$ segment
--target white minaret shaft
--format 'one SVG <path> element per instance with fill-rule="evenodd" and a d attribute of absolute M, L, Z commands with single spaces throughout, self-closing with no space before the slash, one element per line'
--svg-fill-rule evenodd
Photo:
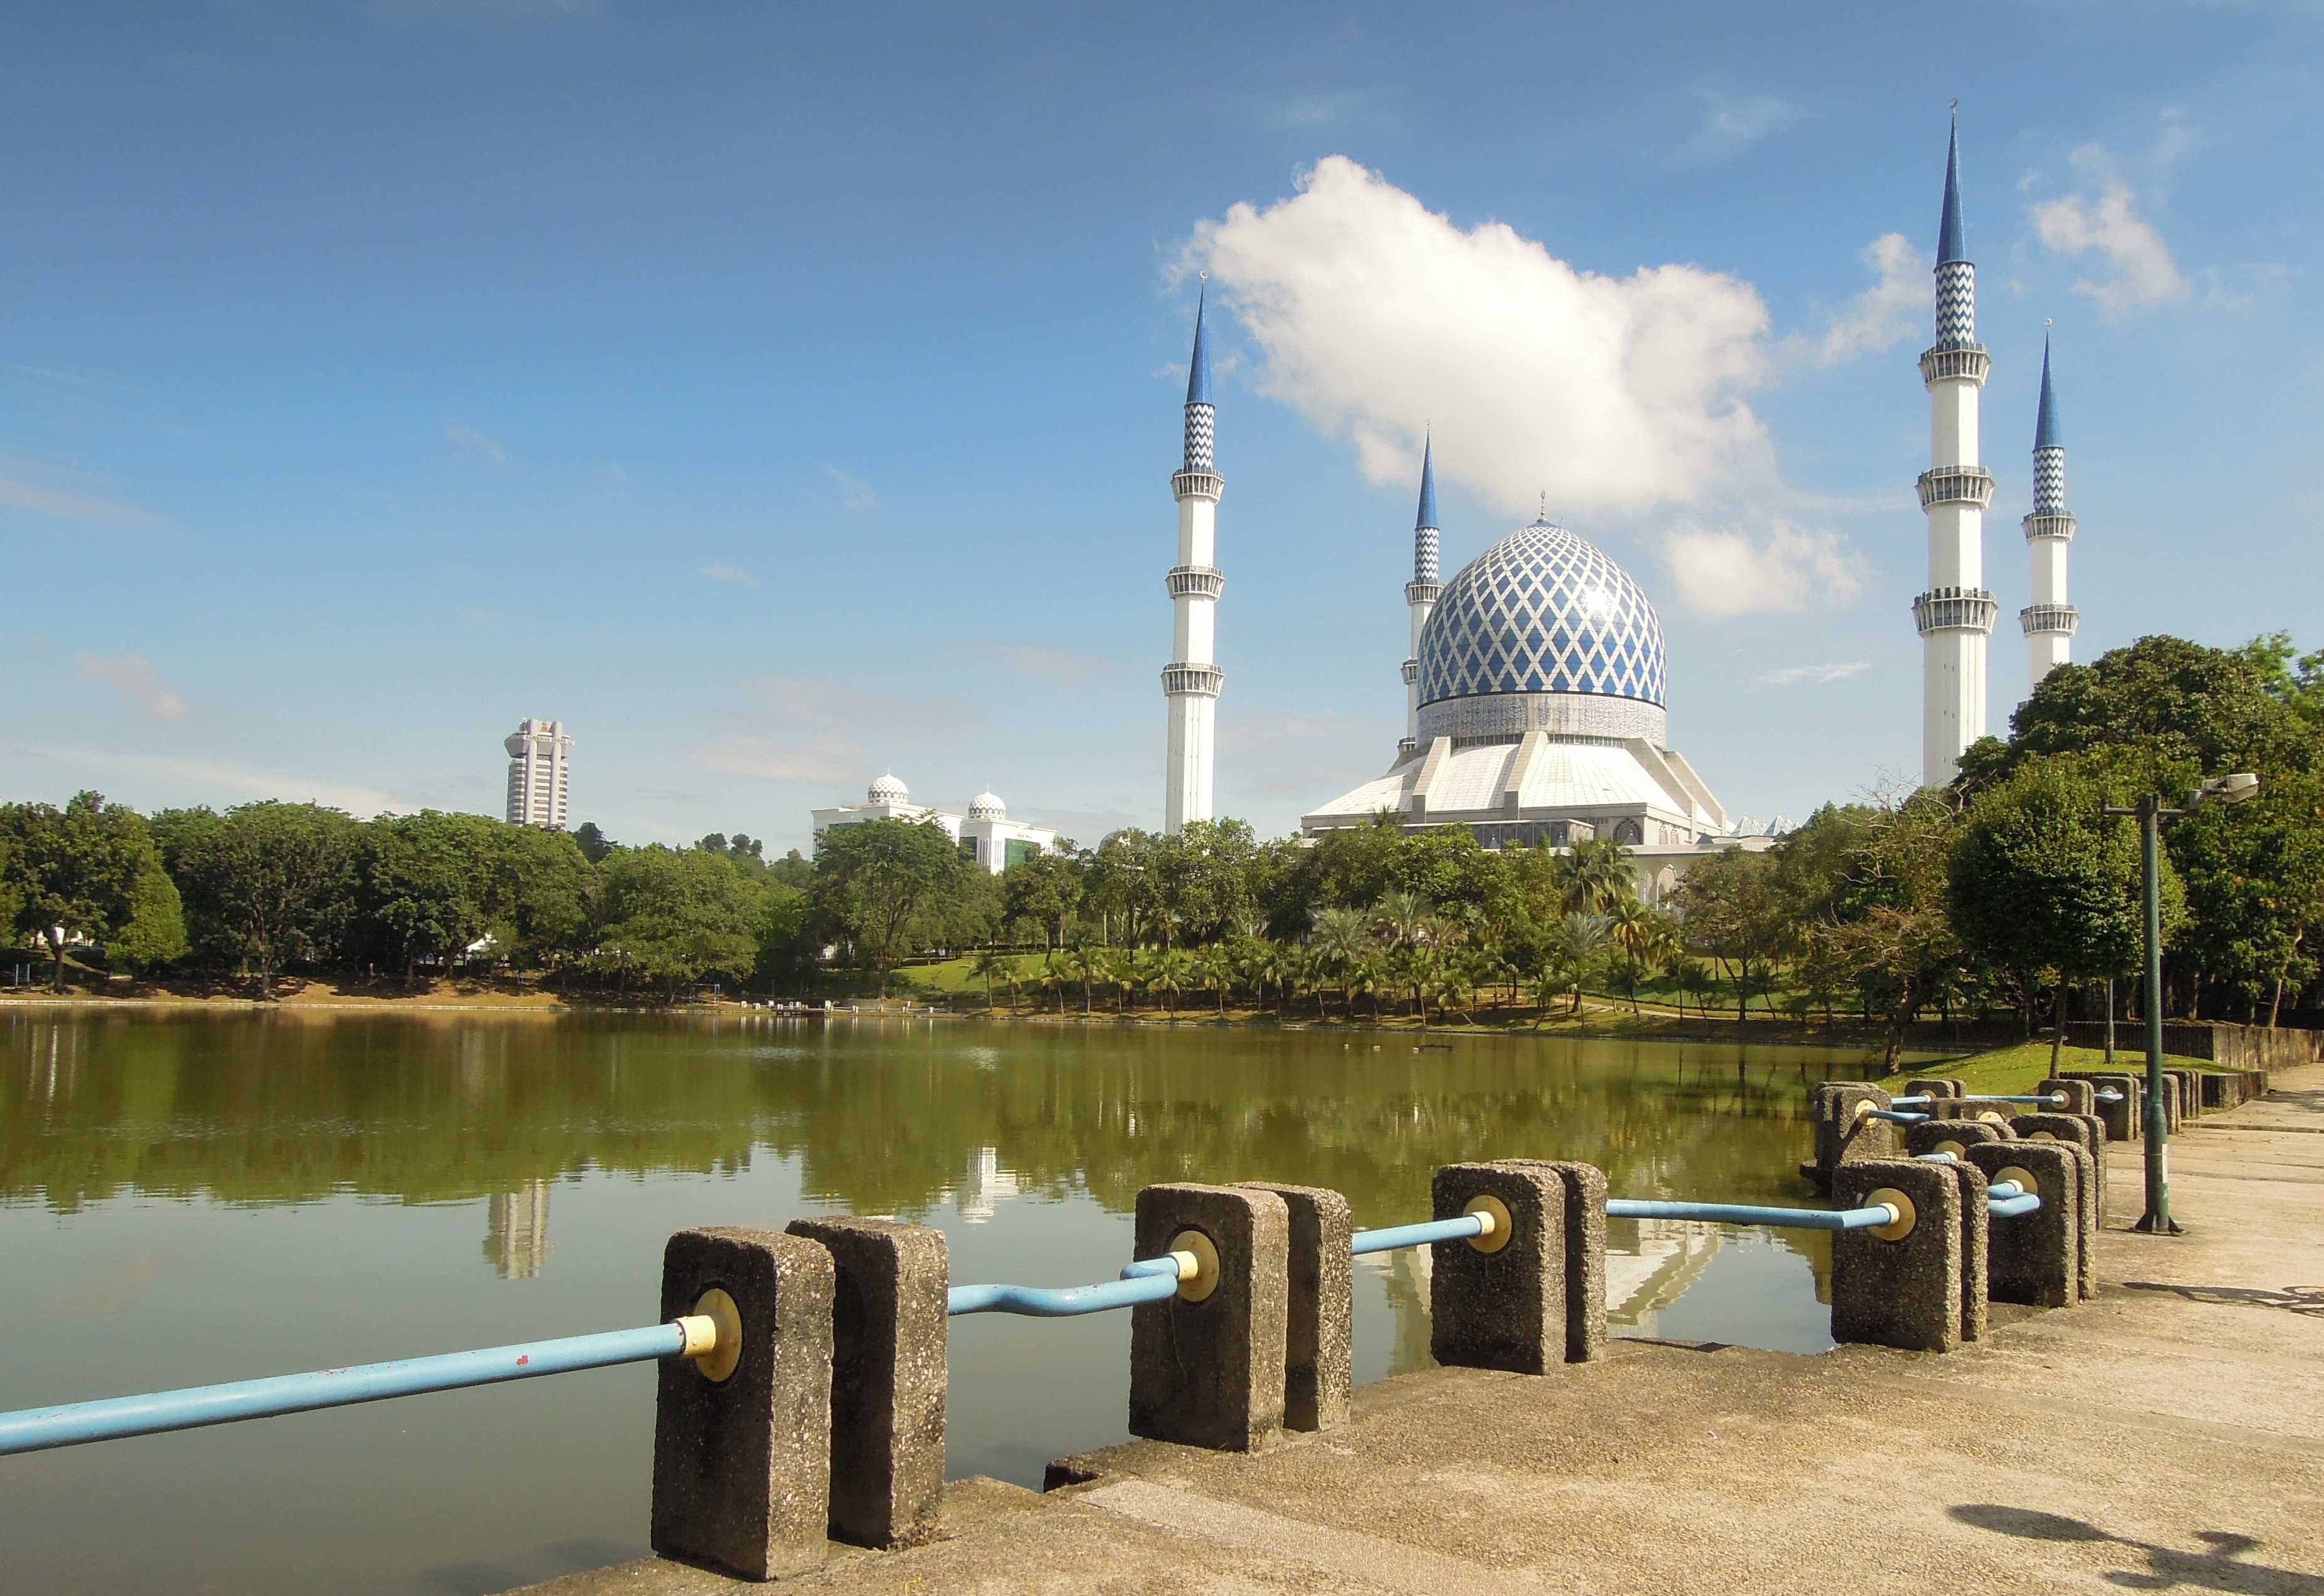
<path fill-rule="evenodd" d="M 1166 763 L 1166 831 L 1176 835 L 1187 822 L 1213 820 L 1216 704 L 1223 677 L 1215 661 L 1215 607 L 1224 582 L 1215 564 L 1215 517 L 1223 485 L 1213 456 L 1214 409 L 1211 398 L 1203 305 L 1199 302 L 1185 414 L 1183 464 L 1171 481 L 1179 509 L 1177 563 L 1166 577 L 1174 608 L 1174 656 L 1161 675 L 1169 712 Z"/>
<path fill-rule="evenodd" d="M 1425 443 L 1423 469 L 1415 531 L 1414 575 L 1404 589 L 1410 615 L 1410 649 L 1401 669 L 1406 688 L 1407 713 L 1406 734 L 1399 743 L 1399 760 L 1411 759 L 1418 751 L 1417 724 L 1417 650 L 1421 634 L 1443 590 L 1440 577 L 1440 540 L 1433 479 L 1433 438 Z"/>
<path fill-rule="evenodd" d="M 2028 649 L 2029 687 L 2037 687 L 2051 670 L 2071 660 L 2071 641 L 2079 624 L 2079 613 L 2068 600 L 2068 549 L 2076 530 L 2076 519 L 2065 505 L 2064 455 L 2052 382 L 2049 342 L 2046 336 L 2034 448 L 2034 505 L 2022 523 L 2032 559 L 2032 604 L 2020 612 Z"/>
<path fill-rule="evenodd" d="M 1929 530 L 1928 588 L 1913 603 L 1916 626 L 1923 642 L 1923 786 L 1944 787 L 1958 774 L 1960 755 L 1986 731 L 1987 644 L 1996 616 L 1996 602 L 1982 582 L 1982 516 L 1993 495 L 1993 477 L 1980 464 L 1979 401 L 1989 367 L 1989 353 L 1975 340 L 1975 266 L 1966 257 L 1960 205 L 1957 123 L 1949 147 L 1936 280 L 1936 340 L 1919 363 L 1932 403 L 1932 469 L 1919 477 L 1918 488 Z"/>

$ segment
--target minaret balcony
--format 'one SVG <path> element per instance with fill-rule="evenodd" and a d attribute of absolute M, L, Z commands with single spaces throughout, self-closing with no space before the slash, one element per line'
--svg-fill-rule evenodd
<path fill-rule="evenodd" d="M 1976 466 L 1946 466 L 1925 472 L 1916 480 L 1921 504 L 1924 511 L 1947 503 L 1967 503 L 1982 511 L 1989 505 L 1994 491 L 1994 478 L 1988 470 Z"/>
<path fill-rule="evenodd" d="M 2043 539 L 2071 541 L 2077 527 L 2076 518 L 2070 512 L 2029 513 L 2021 522 L 2027 541 Z"/>
<path fill-rule="evenodd" d="M 1970 632 L 1990 634 L 1997 613 L 1997 604 L 1989 590 L 1948 586 L 1932 589 L 1916 597 L 1912 604 L 1918 632 L 1924 636 L 1940 632 Z"/>
<path fill-rule="evenodd" d="M 1402 679 L 1408 687 L 1416 683 L 1417 675 L 1417 660 L 1409 658 L 1402 663 L 1401 669 Z"/>
<path fill-rule="evenodd" d="M 1433 605 L 1440 598 L 1443 585 L 1438 582 L 1416 580 L 1406 584 L 1405 591 L 1408 606 L 1425 604 Z"/>
<path fill-rule="evenodd" d="M 2062 604 L 2034 604 L 2020 611 L 2021 626 L 2026 636 L 2054 635 L 2073 636 L 2079 627 L 2079 612 L 2074 606 Z"/>
<path fill-rule="evenodd" d="M 1173 475 L 1171 481 L 1174 497 L 1181 502 L 1190 499 L 1200 499 L 1216 503 L 1222 497 L 1223 477 L 1215 471 L 1204 469 L 1182 469 Z"/>
<path fill-rule="evenodd" d="M 1215 567 L 1204 566 L 1183 566 L 1174 567 L 1167 573 L 1166 583 L 1169 595 L 1174 600 L 1184 597 L 1194 597 L 1215 601 L 1222 595 L 1224 580 L 1222 572 Z"/>
<path fill-rule="evenodd" d="M 1164 669 L 1161 674 L 1165 692 L 1167 697 L 1194 696 L 1215 697 L 1220 694 L 1223 679 L 1223 671 L 1214 665 L 1180 662 L 1175 662 Z"/>
<path fill-rule="evenodd" d="M 1967 382 L 1981 385 L 1987 381 L 1990 364 L 1989 351 L 1982 345 L 1971 344 L 1934 346 L 1924 352 L 1919 363 L 1925 385 L 1932 386 L 1943 382 Z"/>

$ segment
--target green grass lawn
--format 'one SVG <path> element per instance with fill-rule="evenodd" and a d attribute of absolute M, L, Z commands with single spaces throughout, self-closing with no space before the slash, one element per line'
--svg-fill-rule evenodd
<path fill-rule="evenodd" d="M 1971 1093 L 2025 1094 L 2050 1075 L 2051 1047 L 2047 1042 L 2036 1041 L 1970 1054 L 1959 1058 L 1921 1062 L 1884 1079 L 1884 1084 L 1918 1077 L 1959 1078 Z M 2125 1073 L 2142 1073 L 2145 1057 L 2134 1043 L 2130 1027 L 2119 1028 L 2115 1068 Z M 2065 1047 L 2060 1066 L 2068 1070 L 2095 1070 L 2106 1067 L 2103 1049 Z M 2168 1066 L 2217 1072 L 2218 1066 L 2206 1060 L 2166 1055 Z"/>

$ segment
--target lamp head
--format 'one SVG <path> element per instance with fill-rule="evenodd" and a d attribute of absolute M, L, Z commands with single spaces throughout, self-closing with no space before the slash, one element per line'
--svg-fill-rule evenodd
<path fill-rule="evenodd" d="M 2198 789 L 2194 801 L 2198 804 L 2209 801 L 2237 803 L 2257 796 L 2260 787 L 2260 779 L 2255 772 L 2237 772 L 2205 780 Z"/>

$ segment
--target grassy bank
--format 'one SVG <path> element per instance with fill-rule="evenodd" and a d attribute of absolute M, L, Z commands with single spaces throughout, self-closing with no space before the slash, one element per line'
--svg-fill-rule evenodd
<path fill-rule="evenodd" d="M 1973 1053 L 1956 1058 L 1914 1064 L 1882 1080 L 1881 1084 L 1898 1084 L 1910 1077 L 1932 1076 L 1960 1079 L 1971 1093 L 2025 1094 L 2051 1074 L 2051 1047 L 2039 1041 Z M 2094 1070 L 2107 1068 L 2103 1049 L 2066 1047 L 2059 1067 L 2068 1070 Z M 2114 1068 L 2127 1074 L 2144 1070 L 2144 1055 L 2118 1046 Z M 2216 1073 L 2219 1067 L 2208 1060 L 2166 1055 L 2166 1066 Z"/>

